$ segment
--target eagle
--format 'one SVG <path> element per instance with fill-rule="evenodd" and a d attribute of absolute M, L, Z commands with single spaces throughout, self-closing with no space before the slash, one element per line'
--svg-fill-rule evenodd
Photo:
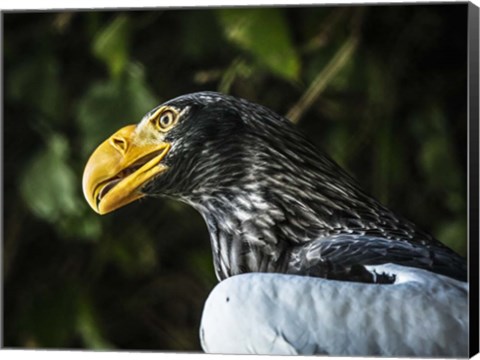
<path fill-rule="evenodd" d="M 199 92 L 174 98 L 149 111 L 138 124 L 124 127 L 112 135 L 95 150 L 86 164 L 83 177 L 83 191 L 88 204 L 99 214 L 106 214 L 143 197 L 169 197 L 190 205 L 202 215 L 209 231 L 215 272 L 220 284 L 212 291 L 205 306 L 200 334 L 203 348 L 208 352 L 282 354 L 461 356 L 466 353 L 467 309 L 467 267 L 465 259 L 411 222 L 398 215 L 362 190 L 356 180 L 313 144 L 288 119 L 261 105 L 217 92 Z M 380 323 L 383 329 L 371 329 Z M 287 312 L 285 302 L 292 306 Z"/>

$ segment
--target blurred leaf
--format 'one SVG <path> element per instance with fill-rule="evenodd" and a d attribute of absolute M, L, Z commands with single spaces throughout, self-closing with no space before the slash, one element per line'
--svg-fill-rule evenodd
<path fill-rule="evenodd" d="M 252 54 L 257 61 L 268 68 L 272 72 L 288 80 L 297 80 L 299 76 L 300 66 L 300 59 L 293 45 L 288 25 L 280 9 L 253 8 L 249 9 L 222 9 L 218 11 L 219 18 L 228 39 L 246 51 Z"/>
<path fill-rule="evenodd" d="M 154 95 L 145 82 L 143 68 L 136 64 L 132 63 L 128 65 L 127 70 L 121 77 L 93 84 L 80 101 L 78 105 L 77 120 L 81 129 L 82 136 L 83 154 L 87 157 L 93 150 L 97 146 L 113 133 L 121 127 L 125 125 L 138 122 L 145 113 L 157 104 Z"/>
<path fill-rule="evenodd" d="M 79 213 L 72 214 L 72 216 L 63 216 L 57 224 L 56 230 L 65 236 L 75 236 L 85 240 L 97 241 L 101 241 L 102 225 L 101 218 L 88 207 L 85 204 L 84 198 L 80 199 L 81 206 L 79 206 Z M 78 189 L 80 193 L 80 179 L 78 179 Z"/>
<path fill-rule="evenodd" d="M 41 218 L 50 222 L 55 222 L 65 215 L 74 215 L 78 214 L 81 207 L 78 192 L 79 186 L 76 176 L 70 167 L 68 162 L 69 146 L 68 142 L 64 136 L 59 134 L 52 134 L 48 140 L 47 149 L 35 155 L 33 159 L 28 165 L 21 179 L 21 193 L 25 202 L 34 214 Z"/>
<path fill-rule="evenodd" d="M 100 59 L 106 63 L 112 76 L 115 77 L 119 76 L 125 69 L 128 59 L 129 22 L 127 15 L 118 16 L 98 34 L 93 41 L 93 53 Z"/>
<path fill-rule="evenodd" d="M 96 313 L 89 299 L 85 296 L 81 296 L 78 301 L 77 320 L 77 330 L 80 334 L 87 347 L 93 349 L 113 349 L 116 348 L 101 335 L 99 322 Z"/>
<path fill-rule="evenodd" d="M 47 148 L 37 154 L 27 166 L 21 178 L 21 193 L 24 201 L 35 215 L 48 222 L 55 225 L 55 230 L 63 236 L 69 237 L 76 236 L 82 239 L 97 240 L 101 232 L 101 224 L 99 218 L 88 209 L 82 196 L 79 175 L 74 172 L 69 161 L 69 144 L 65 137 L 59 134 L 51 134 L 47 141 Z"/>

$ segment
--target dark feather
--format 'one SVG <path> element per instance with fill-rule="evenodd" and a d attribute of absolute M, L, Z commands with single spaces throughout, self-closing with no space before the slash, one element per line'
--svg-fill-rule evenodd
<path fill-rule="evenodd" d="M 184 112 L 184 116 L 166 138 L 173 146 L 165 160 L 170 169 L 145 186 L 143 190 L 146 194 L 174 197 L 193 206 L 204 216 L 210 233 L 216 272 L 219 279 L 245 272 L 282 272 L 366 282 L 389 282 L 389 277 L 377 277 L 367 271 L 364 266 L 391 263 L 421 268 L 466 281 L 467 273 L 465 260 L 410 222 L 400 217 L 361 190 L 356 181 L 324 153 L 307 140 L 288 120 L 260 105 L 218 93 L 204 92 L 179 97 L 166 103 Z"/>

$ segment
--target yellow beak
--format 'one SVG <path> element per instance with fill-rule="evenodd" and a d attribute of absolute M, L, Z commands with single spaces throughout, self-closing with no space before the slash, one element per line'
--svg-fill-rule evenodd
<path fill-rule="evenodd" d="M 142 186 L 156 175 L 166 170 L 168 168 L 160 163 L 170 149 L 170 143 L 136 145 L 134 139 L 136 125 L 131 125 L 122 128 L 105 141 L 93 152 L 86 165 L 83 176 L 83 190 L 85 198 L 94 211 L 100 214 L 106 214 L 144 196 L 140 191 Z"/>

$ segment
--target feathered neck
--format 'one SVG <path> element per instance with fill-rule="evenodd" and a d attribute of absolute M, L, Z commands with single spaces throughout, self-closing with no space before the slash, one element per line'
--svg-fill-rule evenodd
<path fill-rule="evenodd" d="M 420 234 L 412 224 L 399 218 L 372 198 L 364 194 L 350 177 L 328 158 L 317 155 L 308 143 L 299 148 L 303 152 L 298 156 L 295 147 L 261 146 L 257 143 L 252 145 L 243 159 L 242 170 L 219 174 L 215 186 L 198 187 L 182 199 L 199 211 L 206 221 L 210 234 L 217 277 L 221 279 L 244 272 L 288 272 L 288 264 L 293 250 L 297 247 L 322 238 L 340 234 L 379 235 L 388 239 L 411 240 L 417 237 L 430 240 L 428 235 Z"/>

